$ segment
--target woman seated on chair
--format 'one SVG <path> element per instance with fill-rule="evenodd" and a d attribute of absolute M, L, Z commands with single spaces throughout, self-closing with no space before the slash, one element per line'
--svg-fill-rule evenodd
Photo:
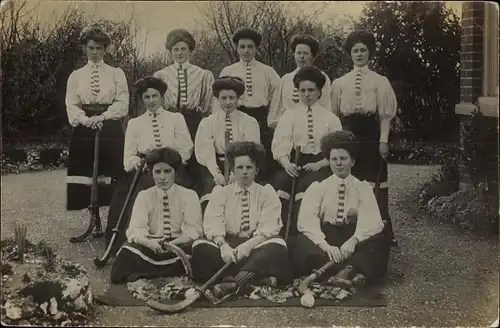
<path fill-rule="evenodd" d="M 343 288 L 362 285 L 366 282 L 371 283 L 379 282 L 385 276 L 389 251 L 389 246 L 386 238 L 381 233 L 384 227 L 376 199 L 371 186 L 367 181 L 361 181 L 351 175 L 351 171 L 358 147 L 355 137 L 350 131 L 337 131 L 323 137 L 321 144 L 322 153 L 329 162 L 333 175 L 321 182 L 315 182 L 306 190 L 299 213 L 297 225 L 299 234 L 290 242 L 290 253 L 296 277 L 308 275 L 332 259 L 337 263 L 324 276 L 330 276 L 328 282 Z"/>
<path fill-rule="evenodd" d="M 141 278 L 151 278 L 161 276 L 172 276 L 181 275 L 185 272 L 181 259 L 171 252 L 165 252 L 162 245 L 166 242 L 179 247 L 189 254 L 191 250 L 192 242 L 202 236 L 202 217 L 199 199 L 196 193 L 175 183 L 176 174 L 182 162 L 182 158 L 176 150 L 169 147 L 152 151 L 146 157 L 146 164 L 151 171 L 155 186 L 142 191 L 138 194 L 133 207 L 130 224 L 126 232 L 127 241 L 118 252 L 111 271 L 111 283 L 115 284 L 124 283 Z"/>
<path fill-rule="evenodd" d="M 167 89 L 167 85 L 159 78 L 151 77 L 145 77 L 135 83 L 138 95 L 145 108 L 145 113 L 129 121 L 126 129 L 123 162 L 124 170 L 129 173 L 117 181 L 110 207 L 106 232 L 106 237 L 108 244 L 118 220 L 135 173 L 143 161 L 144 155 L 155 149 L 166 147 L 171 147 L 178 151 L 183 163 L 176 171 L 176 183 L 185 187 L 190 186 L 189 178 L 186 173 L 185 164 L 192 154 L 193 144 L 184 117 L 179 113 L 167 112 L 162 106 L 162 96 Z M 112 255 L 116 252 L 125 240 L 124 230 L 125 232 L 135 198 L 139 191 L 152 187 L 154 183 L 150 173 L 145 171 L 140 178 L 133 192 L 120 227 L 120 233 L 113 248 Z"/>
<path fill-rule="evenodd" d="M 244 83 L 239 77 L 227 77 L 217 78 L 212 88 L 214 95 L 220 104 L 211 115 L 201 121 L 195 139 L 195 152 L 196 158 L 199 164 L 199 179 L 202 192 L 200 198 L 203 211 L 206 206 L 212 190 L 216 185 L 223 186 L 227 184 L 224 177 L 224 168 L 225 152 L 227 147 L 225 138 L 226 132 L 228 135 L 229 143 L 240 141 L 253 141 L 260 144 L 260 135 L 259 126 L 256 119 L 236 109 L 239 99 L 246 89 Z"/>
<path fill-rule="evenodd" d="M 254 182 L 255 177 L 265 158 L 265 149 L 259 144 L 247 141 L 231 143 L 227 152 L 227 158 L 236 181 L 223 187 L 219 186 L 215 187 L 205 212 L 203 226 L 206 239 L 197 240 L 193 245 L 193 255 L 192 259 L 193 279 L 200 281 L 206 281 L 216 273 L 226 263 L 231 262 L 236 263 L 225 272 L 226 277 L 223 282 L 214 286 L 215 296 L 219 297 L 244 291 L 248 284 L 266 280 L 275 284 L 287 284 L 294 280 L 290 264 L 285 240 L 277 236 L 282 226 L 280 216 L 281 204 L 273 188 L 269 185 L 263 186 Z"/>
<path fill-rule="evenodd" d="M 296 209 L 291 221 L 290 230 L 291 235 L 296 235 L 296 214 L 304 191 L 313 181 L 321 181 L 331 174 L 328 162 L 321 154 L 319 145 L 321 137 L 329 132 L 342 129 L 339 118 L 328 109 L 323 108 L 318 102 L 326 79 L 320 70 L 313 66 L 309 66 L 300 69 L 295 75 L 293 79 L 295 87 L 298 88 L 301 102 L 291 110 L 287 110 L 280 119 L 275 131 L 272 146 L 273 157 L 280 163 L 283 169 L 276 172 L 272 182 L 273 187 L 277 191 L 282 203 L 282 221 L 286 225 L 288 214 L 288 201 L 294 201 Z M 290 200 L 290 191 L 294 177 L 297 177 L 296 197 Z M 295 146 L 301 146 L 299 161 L 297 166 L 292 162 L 295 155 Z"/>

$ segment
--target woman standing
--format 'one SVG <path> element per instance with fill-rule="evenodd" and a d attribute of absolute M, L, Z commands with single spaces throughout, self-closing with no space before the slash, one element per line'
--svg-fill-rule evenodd
<path fill-rule="evenodd" d="M 353 175 L 360 180 L 367 180 L 374 188 L 381 168 L 380 189 L 377 199 L 383 220 L 387 222 L 386 227 L 388 236 L 392 241 L 392 245 L 397 245 L 394 235 L 388 208 L 388 175 L 386 158 L 388 151 L 388 139 L 391 121 L 397 113 L 397 103 L 395 94 L 387 78 L 369 69 L 368 65 L 376 50 L 375 37 L 368 31 L 354 31 L 347 38 L 343 46 L 344 50 L 351 58 L 354 64 L 353 70 L 345 75 L 333 81 L 332 86 L 332 107 L 334 111 L 341 119 L 343 127 L 355 134 L 360 143 L 360 151 L 352 171 Z"/>
<path fill-rule="evenodd" d="M 67 175 L 67 210 L 80 210 L 89 207 L 93 172 L 94 146 L 96 131 L 101 130 L 100 134 L 98 180 L 98 206 L 109 206 L 112 193 L 111 180 L 123 174 L 122 164 L 124 137 L 120 119 L 128 114 L 129 95 L 126 77 L 122 69 L 107 65 L 103 60 L 104 55 L 111 43 L 111 39 L 100 27 L 93 25 L 85 30 L 81 35 L 80 42 L 84 49 L 89 62 L 83 67 L 72 72 L 68 78 L 65 103 L 69 122 L 73 128 L 70 145 Z M 96 224 L 97 233 L 102 229 L 99 218 Z"/>
<path fill-rule="evenodd" d="M 156 149 L 170 147 L 180 153 L 181 163 L 176 170 L 176 183 L 184 187 L 189 186 L 185 164 L 192 154 L 193 144 L 184 117 L 179 113 L 173 113 L 165 110 L 162 106 L 162 96 L 167 90 L 167 85 L 160 79 L 153 77 L 146 77 L 139 80 L 134 84 L 146 110 L 141 116 L 129 120 L 126 131 L 123 158 L 123 166 L 128 174 L 118 180 L 111 204 L 105 238 L 109 241 L 112 235 L 112 230 L 116 224 L 134 175 L 145 155 Z M 135 189 L 125 214 L 124 222 L 128 222 L 131 212 L 131 207 L 137 194 L 142 190 L 152 187 L 154 182 L 150 171 L 143 173 Z M 120 234 L 112 253 L 116 251 L 125 240 L 124 235 Z"/>
<path fill-rule="evenodd" d="M 301 68 L 294 77 L 294 85 L 298 89 L 301 103 L 296 106 L 294 110 L 286 111 L 280 119 L 275 131 L 271 146 L 274 159 L 280 163 L 283 168 L 277 171 L 272 181 L 272 185 L 277 192 L 282 204 L 282 220 L 286 226 L 288 214 L 288 202 L 295 202 L 297 209 L 292 217 L 290 228 L 291 235 L 297 234 L 296 219 L 301 197 L 308 186 L 315 181 L 321 181 L 331 174 L 328 162 L 321 154 L 320 141 L 323 136 L 329 132 L 343 129 L 338 117 L 329 110 L 321 106 L 318 101 L 321 96 L 321 91 L 326 81 L 322 72 L 314 66 Z M 293 178 L 297 178 L 297 193 L 294 199 L 290 199 L 290 192 Z M 298 167 L 291 161 L 294 157 L 296 145 L 301 147 Z"/>
<path fill-rule="evenodd" d="M 267 120 L 270 128 L 274 129 L 284 112 L 288 109 L 295 107 L 299 102 L 299 96 L 298 89 L 294 86 L 293 79 L 296 74 L 301 68 L 311 66 L 319 51 L 319 42 L 311 36 L 297 35 L 291 40 L 291 49 L 294 55 L 294 59 L 297 67 L 294 71 L 286 74 L 282 77 L 279 86 L 272 99 Z M 328 76 L 323 72 L 326 82 L 321 91 L 321 96 L 319 100 L 319 104 L 326 109 L 331 109 L 331 93 L 330 95 L 331 82 Z"/>
<path fill-rule="evenodd" d="M 226 185 L 229 181 L 225 181 L 224 172 L 225 153 L 227 148 L 225 137 L 227 130 L 229 138 L 229 143 L 240 141 L 252 141 L 260 144 L 260 134 L 258 122 L 252 117 L 238 110 L 237 107 L 238 100 L 244 92 L 245 88 L 243 81 L 236 77 L 228 77 L 217 78 L 213 86 L 214 96 L 218 99 L 220 109 L 216 109 L 209 117 L 203 119 L 199 126 L 195 141 L 195 154 L 200 166 L 200 174 L 198 178 L 203 187 L 200 197 L 203 211 L 213 189 L 216 185 Z"/>

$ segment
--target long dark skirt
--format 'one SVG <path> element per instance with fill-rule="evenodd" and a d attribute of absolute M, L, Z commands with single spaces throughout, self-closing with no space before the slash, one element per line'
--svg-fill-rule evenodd
<path fill-rule="evenodd" d="M 366 277 L 368 283 L 378 283 L 383 280 L 386 275 L 389 255 L 389 244 L 385 235 L 381 233 L 371 237 L 357 245 L 355 252 L 344 262 L 336 265 L 323 275 L 323 279 L 327 279 L 349 264 L 353 266 L 357 272 L 362 272 Z M 296 277 L 306 276 L 312 273 L 312 270 L 317 269 L 325 264 L 329 261 L 328 255 L 303 234 L 299 234 L 291 239 L 289 243 L 290 255 L 293 268 Z M 329 223 L 322 224 L 322 230 L 326 236 L 326 240 L 329 244 L 340 248 L 354 233 L 356 228 L 356 223 L 346 224 L 339 226 L 333 225 Z"/>
<path fill-rule="evenodd" d="M 67 210 L 79 210 L 87 208 L 90 204 L 93 169 L 95 136 L 96 130 L 80 125 L 73 129 L 70 144 L 67 174 L 67 201 L 66 206 Z M 98 175 L 105 178 L 98 178 L 98 206 L 109 206 L 113 190 L 112 182 L 118 177 L 124 176 L 123 163 L 124 132 L 120 121 L 116 120 L 106 120 L 103 124 L 103 128 L 100 134 Z"/>
<path fill-rule="evenodd" d="M 230 267 L 222 276 L 221 279 L 225 277 L 233 277 L 240 271 L 246 271 L 254 273 L 257 279 L 274 276 L 278 280 L 278 284 L 288 284 L 294 281 L 286 244 L 282 238 L 278 237 L 274 237 L 254 248 L 247 259 Z M 214 243 L 207 240 L 201 239 L 193 242 L 193 255 L 191 261 L 193 272 L 193 279 L 200 282 L 205 282 L 215 274 L 218 270 L 224 266 L 219 247 Z M 226 240 L 233 249 L 248 239 L 234 237 L 226 237 Z"/>
<path fill-rule="evenodd" d="M 202 213 L 203 213 L 210 199 L 211 192 L 216 185 L 213 177 L 208 168 L 202 165 L 199 165 L 197 179 L 200 186 L 200 191 L 199 196 L 202 209 Z M 225 159 L 223 155 L 216 154 L 216 161 L 219 168 L 224 173 L 224 161 Z"/>
<path fill-rule="evenodd" d="M 173 253 L 169 252 L 161 254 L 157 254 L 147 247 L 133 243 L 126 242 L 120 249 L 113 263 L 111 270 L 111 284 L 122 284 L 131 280 L 135 280 L 139 278 L 147 278 L 147 279 L 159 277 L 181 276 L 185 274 L 184 267 L 179 257 Z M 191 250 L 192 242 L 184 245 L 179 246 L 187 255 L 191 254 Z"/>
<path fill-rule="evenodd" d="M 375 187 L 380 166 L 381 164 L 380 188 L 377 200 L 381 214 L 383 220 L 387 221 L 386 228 L 387 235 L 390 239 L 394 238 L 392 224 L 388 209 L 388 188 L 387 184 L 388 178 L 388 171 L 387 162 L 381 157 L 379 149 L 380 127 L 380 123 L 376 115 L 352 114 L 341 118 L 342 125 L 344 130 L 348 130 L 355 134 L 358 140 L 360 145 L 356 160 L 351 172 L 357 179 L 369 181 L 373 188 Z"/>
<path fill-rule="evenodd" d="M 120 213 L 125 204 L 126 196 L 131 186 L 136 171 L 134 170 L 118 178 L 111 200 L 108 217 L 105 235 L 107 243 L 108 245 L 113 233 L 113 229 L 116 227 Z M 143 190 L 147 189 L 155 185 L 151 173 L 151 171 L 141 172 L 141 175 L 135 189 L 132 194 L 129 202 L 124 212 L 124 216 L 118 228 L 118 233 L 111 252 L 112 256 L 116 253 L 126 240 L 125 232 L 128 227 L 134 203 L 138 193 Z M 187 188 L 186 179 L 187 174 L 184 165 L 179 171 L 176 178 L 176 182 L 177 184 Z"/>
<path fill-rule="evenodd" d="M 263 168 L 256 178 L 256 182 L 262 183 L 269 182 L 272 178 L 274 174 L 280 167 L 279 163 L 273 159 L 271 148 L 271 144 L 273 136 L 273 130 L 268 127 L 267 122 L 267 118 L 269 110 L 268 106 L 256 107 L 255 108 L 249 107 L 241 106 L 237 109 L 251 116 L 256 119 L 259 125 L 260 134 L 261 138 L 261 142 L 263 146 L 266 151 L 265 168 Z"/>
<path fill-rule="evenodd" d="M 291 217 L 290 230 L 290 235 L 292 236 L 297 234 L 297 218 L 303 195 L 306 190 L 313 182 L 318 181 L 320 182 L 329 177 L 332 173 L 330 167 L 326 167 L 314 172 L 308 171 L 301 171 L 296 183 L 296 193 L 295 195 L 293 212 Z M 280 199 L 282 206 L 281 218 L 284 226 L 279 234 L 284 237 L 285 229 L 288 219 L 288 212 L 290 199 L 290 195 L 293 179 L 292 177 L 287 174 L 283 168 L 277 171 L 271 183 L 273 187 L 276 191 Z M 321 160 L 324 158 L 321 153 L 316 155 L 306 154 L 301 154 L 299 158 L 299 167 L 309 163 L 313 163 Z M 292 159 L 294 156 L 294 150 L 292 150 L 291 157 Z"/>

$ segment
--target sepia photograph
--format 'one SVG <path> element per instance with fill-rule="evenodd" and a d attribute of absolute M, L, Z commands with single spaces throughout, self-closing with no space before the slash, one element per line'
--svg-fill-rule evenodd
<path fill-rule="evenodd" d="M 500 264 L 499 251 L 499 4 L 492 1 L 133 1 L 3 0 L 0 5 L 1 117 L 1 326 L 204 327 L 495 327 L 499 325 Z"/>

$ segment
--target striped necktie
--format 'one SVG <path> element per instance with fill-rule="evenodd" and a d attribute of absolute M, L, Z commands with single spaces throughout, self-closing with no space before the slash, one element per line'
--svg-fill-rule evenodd
<path fill-rule="evenodd" d="M 164 237 L 168 239 L 172 238 L 171 237 L 171 217 L 169 205 L 169 201 L 168 196 L 166 191 L 163 197 L 163 225 Z"/>
<path fill-rule="evenodd" d="M 187 70 L 183 69 L 182 65 L 179 65 L 178 72 L 179 90 L 180 100 L 180 104 L 179 104 L 181 108 L 185 108 L 187 105 L 187 80 L 186 71 Z"/>
<path fill-rule="evenodd" d="M 299 102 L 299 100 L 298 89 L 294 87 L 293 90 L 292 96 L 292 100 L 295 104 Z"/>
<path fill-rule="evenodd" d="M 314 130 L 314 124 L 312 112 L 311 107 L 308 107 L 307 114 L 307 127 L 308 141 L 308 145 L 310 149 L 315 150 Z"/>
<path fill-rule="evenodd" d="M 98 66 L 97 64 L 93 64 L 91 76 L 91 84 L 90 82 L 92 97 L 93 102 L 96 102 L 97 97 L 100 91 L 100 87 L 99 74 Z"/>
<path fill-rule="evenodd" d="M 250 98 L 251 97 L 253 93 L 252 88 L 252 76 L 251 65 L 248 61 L 246 69 L 246 88 L 247 94 Z"/>
<path fill-rule="evenodd" d="M 355 108 L 356 112 L 360 111 L 362 107 L 361 85 L 362 81 L 362 77 L 363 75 L 361 70 L 359 69 L 358 68 L 355 79 L 355 83 L 354 87 L 356 99 L 355 100 Z"/>
<path fill-rule="evenodd" d="M 232 143 L 233 141 L 233 136 L 232 123 L 230 115 L 230 113 L 226 113 L 225 121 L 225 125 L 226 129 L 229 133 L 229 142 Z"/>
<path fill-rule="evenodd" d="M 158 116 L 158 113 L 157 112 L 153 113 L 150 112 L 150 114 L 152 118 L 152 122 L 153 132 L 155 147 L 157 148 L 161 148 L 162 146 L 161 138 L 160 136 L 159 123 L 156 117 Z"/>
<path fill-rule="evenodd" d="M 249 230 L 250 228 L 250 224 L 249 211 L 250 213 L 249 204 L 249 194 L 248 190 L 244 190 L 242 194 L 241 203 L 242 211 L 241 216 L 242 214 L 241 232 L 242 230 L 244 232 Z"/>
<path fill-rule="evenodd" d="M 339 197 L 338 204 L 338 208 L 337 215 L 335 221 L 338 224 L 342 224 L 344 221 L 344 210 L 345 206 L 346 190 L 346 186 L 344 181 L 343 179 L 341 183 L 339 186 L 338 193 Z"/>

